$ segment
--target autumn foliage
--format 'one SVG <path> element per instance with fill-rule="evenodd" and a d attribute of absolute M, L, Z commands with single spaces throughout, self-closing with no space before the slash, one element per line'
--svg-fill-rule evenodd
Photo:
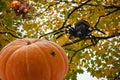
<path fill-rule="evenodd" d="M 0 49 L 1 49 L 9 43 L 14 40 L 20 38 L 40 38 L 38 39 L 44 38 L 48 40 L 56 43 L 63 47 L 66 52 L 67 56 L 69 60 L 69 67 L 68 72 L 64 80 L 77 80 L 77 75 L 80 74 L 84 73 L 84 67 L 91 75 L 91 76 L 95 77 L 99 79 L 104 78 L 109 79 L 107 80 L 119 79 L 120 67 L 120 14 L 120 1 L 118 0 L 47 0 L 17 0 L 21 2 L 26 1 L 26 6 L 28 9 L 30 5 L 33 7 L 34 11 L 30 9 L 25 15 L 25 19 L 23 14 L 20 14 L 19 17 L 11 6 L 11 4 L 12 0 L 0 0 Z M 90 35 L 85 35 L 85 38 L 83 38 L 72 36 L 68 33 L 66 32 L 71 28 L 75 28 L 76 23 L 80 21 L 80 20 L 84 20 L 88 22 L 89 25 Z M 20 4 L 19 2 L 19 5 L 17 4 L 18 7 Z"/>

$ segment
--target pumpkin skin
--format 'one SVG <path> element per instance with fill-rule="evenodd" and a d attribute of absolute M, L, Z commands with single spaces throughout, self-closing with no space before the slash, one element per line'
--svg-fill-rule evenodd
<path fill-rule="evenodd" d="M 36 39 L 26 38 L 24 39 L 18 39 L 10 43 L 1 50 L 0 55 L 0 78 L 3 80 L 63 80 L 64 77 L 67 72 L 68 66 L 68 60 L 66 54 L 65 56 L 65 51 L 60 46 L 53 42 L 41 39 Z"/>

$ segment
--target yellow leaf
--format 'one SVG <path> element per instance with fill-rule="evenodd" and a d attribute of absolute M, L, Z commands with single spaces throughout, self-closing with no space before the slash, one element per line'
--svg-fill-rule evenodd
<path fill-rule="evenodd" d="M 106 40 L 107 42 L 103 44 L 103 47 L 106 49 L 108 46 L 109 41 Z"/>
<path fill-rule="evenodd" d="M 84 54 L 84 58 L 88 60 L 90 59 L 90 58 L 89 54 Z"/>
<path fill-rule="evenodd" d="M 105 55 L 106 50 L 104 49 L 102 49 L 98 52 L 103 55 L 104 53 Z"/>
<path fill-rule="evenodd" d="M 77 70 L 77 66 L 74 64 L 70 64 L 70 70 L 72 71 L 76 71 Z"/>
<path fill-rule="evenodd" d="M 104 72 L 104 73 L 106 76 L 110 75 L 110 70 L 109 69 L 105 69 Z"/>
<path fill-rule="evenodd" d="M 74 43 L 72 46 L 73 49 L 77 50 L 81 48 L 84 43 L 85 42 L 81 41 L 77 43 Z"/>
<path fill-rule="evenodd" d="M 68 40 L 69 39 L 67 35 L 65 35 L 61 37 L 56 41 L 60 46 L 61 44 L 61 46 L 65 44 Z"/>
<path fill-rule="evenodd" d="M 97 64 L 101 64 L 101 60 L 99 59 L 97 59 L 96 62 Z"/>
<path fill-rule="evenodd" d="M 97 51 L 99 50 L 98 46 L 92 46 L 92 48 L 91 46 L 92 50 Z"/>
<path fill-rule="evenodd" d="M 78 57 L 76 56 L 74 56 L 72 60 L 73 62 L 80 63 L 80 61 Z"/>
<path fill-rule="evenodd" d="M 86 42 L 89 46 L 91 44 L 91 40 L 87 40 Z"/>
<path fill-rule="evenodd" d="M 101 78 L 101 73 L 96 73 L 96 77 L 98 78 Z"/>
<path fill-rule="evenodd" d="M 112 64 L 113 62 L 113 60 L 109 59 L 107 60 L 107 64 Z"/>

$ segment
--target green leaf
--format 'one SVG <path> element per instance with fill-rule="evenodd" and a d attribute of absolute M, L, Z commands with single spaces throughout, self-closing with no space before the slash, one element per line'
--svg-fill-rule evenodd
<path fill-rule="evenodd" d="M 82 69 L 80 69 L 76 71 L 79 73 L 79 74 L 84 72 L 84 70 Z"/>
<path fill-rule="evenodd" d="M 6 2 L 4 2 L 0 0 L 0 12 L 2 12 L 2 10 L 6 8 Z"/>
<path fill-rule="evenodd" d="M 8 15 L 6 22 L 7 27 L 11 27 L 12 26 L 12 22 L 13 22 L 11 17 L 9 16 Z"/>

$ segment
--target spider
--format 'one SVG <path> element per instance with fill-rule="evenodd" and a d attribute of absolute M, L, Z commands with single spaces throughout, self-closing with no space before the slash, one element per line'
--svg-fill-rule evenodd
<path fill-rule="evenodd" d="M 90 38 L 92 43 L 95 45 L 96 44 L 98 40 L 93 36 L 92 37 L 91 32 L 94 30 L 90 30 L 90 24 L 85 20 L 82 20 L 78 21 L 75 25 L 75 27 L 71 27 L 71 25 L 66 26 L 65 31 L 59 31 L 62 32 L 66 32 L 64 33 L 59 35 L 56 39 L 57 39 L 65 34 L 70 34 L 69 39 L 71 39 L 71 37 L 80 38 L 82 40 L 86 40 L 86 37 Z"/>
<path fill-rule="evenodd" d="M 69 38 L 71 38 L 73 36 L 81 39 L 85 39 L 85 38 L 91 31 L 89 29 L 90 25 L 87 21 L 83 20 L 80 20 L 80 21 L 76 23 L 74 28 L 69 25 L 66 29 L 66 31 L 65 32 L 71 35 L 70 36 Z"/>

